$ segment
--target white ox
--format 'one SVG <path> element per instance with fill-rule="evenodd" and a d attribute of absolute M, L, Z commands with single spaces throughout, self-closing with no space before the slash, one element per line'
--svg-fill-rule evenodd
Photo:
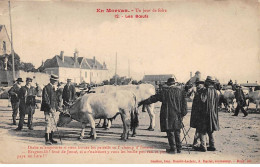
<path fill-rule="evenodd" d="M 260 100 L 260 90 L 258 90 L 256 91 L 247 93 L 249 94 L 245 96 L 247 100 L 248 99 L 249 99 L 248 101 L 248 105 L 247 108 L 248 110 L 249 103 L 252 102 L 256 104 L 256 110 L 257 112 Z"/>
<path fill-rule="evenodd" d="M 156 93 L 155 88 L 153 85 L 149 84 L 141 84 L 139 85 L 125 85 L 119 86 L 107 85 L 95 88 L 94 91 L 97 93 L 101 93 L 116 92 L 120 90 L 125 90 L 132 91 L 135 95 L 137 99 L 137 102 L 139 102 L 148 98 Z M 150 119 L 150 125 L 148 129 L 149 130 L 154 130 L 155 126 L 155 117 L 154 108 L 154 104 L 149 104 L 151 105 L 145 105 L 143 106 L 143 110 L 146 109 L 149 115 Z M 111 124 L 109 122 L 108 128 L 109 128 Z"/>
<path fill-rule="evenodd" d="M 137 123 L 135 118 L 133 118 L 135 115 L 137 107 L 136 97 L 131 91 L 121 90 L 116 92 L 103 94 L 99 93 L 93 94 L 86 94 L 78 99 L 76 101 L 70 108 L 60 113 L 58 123 L 57 125 L 60 127 L 71 122 L 73 119 L 77 121 L 82 123 L 82 129 L 81 134 L 79 139 L 83 139 L 86 125 L 89 123 L 91 127 L 91 135 L 92 139 L 96 139 L 97 135 L 95 129 L 95 119 L 103 119 L 114 118 L 120 114 L 122 119 L 123 125 L 123 132 L 120 138 L 125 140 L 128 138 L 130 122 L 132 127 L 130 128 L 135 128 Z"/>
<path fill-rule="evenodd" d="M 234 109 L 234 105 L 235 95 L 233 90 L 228 89 L 226 90 L 221 90 L 220 101 L 220 103 L 223 103 L 228 112 L 232 112 Z"/>

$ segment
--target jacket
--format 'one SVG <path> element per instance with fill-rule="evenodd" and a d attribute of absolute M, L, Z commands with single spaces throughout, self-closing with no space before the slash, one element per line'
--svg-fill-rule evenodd
<path fill-rule="evenodd" d="M 173 131 L 178 130 L 182 128 L 182 121 L 183 117 L 187 114 L 187 102 L 185 98 L 185 94 L 184 90 L 176 86 L 173 85 L 163 89 L 160 93 L 154 95 L 147 99 L 143 101 L 143 104 L 149 104 L 154 103 L 158 101 L 162 102 L 160 113 L 160 127 L 162 132 Z"/>
<path fill-rule="evenodd" d="M 49 112 L 52 110 L 50 109 L 56 110 L 58 106 L 57 105 L 57 99 L 56 92 L 54 86 L 50 83 L 43 88 L 42 97 L 41 111 Z"/>

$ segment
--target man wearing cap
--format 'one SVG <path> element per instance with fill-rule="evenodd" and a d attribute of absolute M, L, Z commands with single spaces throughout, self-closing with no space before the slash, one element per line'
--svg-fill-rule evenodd
<path fill-rule="evenodd" d="M 204 108 L 198 113 L 200 120 L 197 124 L 197 129 L 200 134 L 200 139 L 201 143 L 200 147 L 197 147 L 196 150 L 205 152 L 206 151 L 214 151 L 216 150 L 215 145 L 213 133 L 214 131 L 218 131 L 219 129 L 218 109 L 218 105 L 219 95 L 216 89 L 215 88 L 215 80 L 212 76 L 208 76 L 205 82 L 205 89 L 204 89 L 202 94 L 201 95 L 201 99 L 203 103 L 202 107 Z M 209 140 L 209 146 L 207 149 L 206 144 L 206 134 L 208 134 Z"/>
<path fill-rule="evenodd" d="M 160 113 L 160 123 L 161 131 L 167 133 L 168 141 L 169 141 L 170 149 L 166 149 L 167 152 L 170 153 L 174 154 L 177 147 L 177 153 L 180 153 L 182 148 L 181 144 L 180 135 L 180 130 L 182 127 L 182 121 L 183 117 L 187 114 L 187 103 L 185 97 L 185 92 L 181 88 L 176 86 L 175 83 L 175 79 L 173 78 L 169 78 L 167 82 L 168 87 L 162 89 L 162 91 L 157 94 L 154 95 L 143 101 L 139 102 L 138 106 L 145 104 L 149 104 L 154 103 L 158 101 L 162 102 Z"/>
<path fill-rule="evenodd" d="M 71 79 L 67 79 L 67 83 L 64 87 L 62 95 L 63 103 L 64 105 L 69 106 L 75 99 L 76 92 L 75 87 L 71 82 Z"/>
<path fill-rule="evenodd" d="M 245 96 L 243 91 L 239 85 L 235 85 L 234 84 L 233 89 L 235 92 L 235 96 L 237 104 L 237 106 L 235 110 L 235 114 L 231 116 L 238 116 L 240 109 L 243 113 L 245 118 L 248 114 L 243 107 L 245 107 L 246 103 L 246 101 Z"/>
<path fill-rule="evenodd" d="M 56 126 L 55 121 L 55 115 L 56 111 L 58 108 L 56 91 L 56 87 L 55 87 L 58 81 L 58 76 L 54 75 L 51 75 L 50 82 L 50 83 L 43 88 L 42 99 L 41 111 L 44 111 L 46 125 L 45 130 L 45 139 L 46 145 L 51 145 L 57 143 L 57 141 L 53 140 L 53 134 L 55 130 Z"/>
<path fill-rule="evenodd" d="M 198 121 L 199 123 L 201 118 L 200 116 L 199 118 L 199 113 L 201 113 L 203 109 L 203 103 L 201 99 L 201 95 L 204 89 L 204 80 L 200 79 L 202 78 L 197 78 L 196 82 L 196 92 L 193 100 L 191 112 L 190 123 L 190 127 L 197 129 L 194 136 L 193 147 L 197 147 L 198 143 L 199 135 L 197 128 Z"/>
<path fill-rule="evenodd" d="M 30 77 L 26 78 L 26 85 L 21 87 L 21 88 L 19 91 L 18 96 L 20 100 L 19 107 L 19 113 L 20 117 L 18 127 L 19 128 L 15 129 L 19 131 L 22 130 L 25 116 L 25 114 L 28 114 L 28 120 L 27 127 L 31 130 L 33 130 L 33 115 L 35 112 L 36 98 L 35 100 L 36 94 L 36 88 L 31 85 L 32 81 L 32 78 L 28 78 Z"/>
<path fill-rule="evenodd" d="M 18 94 L 21 87 L 21 83 L 23 82 L 22 78 L 18 78 L 16 81 L 16 82 L 11 88 L 8 92 L 10 97 L 11 97 L 11 102 L 13 113 L 12 111 L 13 125 L 16 125 L 16 118 L 18 113 L 19 105 L 19 99 Z"/>

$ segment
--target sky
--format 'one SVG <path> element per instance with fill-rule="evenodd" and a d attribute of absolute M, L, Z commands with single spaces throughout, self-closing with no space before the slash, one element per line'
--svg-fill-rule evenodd
<path fill-rule="evenodd" d="M 106 62 L 111 75 L 115 74 L 115 58 L 117 53 L 118 75 L 128 76 L 128 62 L 130 62 L 130 72 L 132 77 L 139 80 L 146 74 L 174 74 L 179 82 L 186 82 L 190 76 L 190 72 L 194 73 L 199 70 L 204 78 L 209 75 L 215 76 L 222 82 L 227 83 L 229 79 L 236 80 L 240 83 L 249 82 L 260 82 L 260 6 L 258 1 L 245 1 L 241 0 L 233 1 L 215 1 L 211 0 L 177 1 L 165 2 L 115 2 L 111 3 L 97 2 L 87 2 L 77 1 L 73 2 L 61 1 L 12 1 L 12 13 L 14 51 L 20 55 L 22 61 L 33 63 L 36 67 L 40 66 L 42 61 L 51 58 L 62 50 L 66 56 L 72 56 L 75 49 L 79 50 L 79 56 L 90 58 L 96 57 L 101 63 Z M 135 10 L 135 8 L 144 9 L 164 9 L 168 12 L 148 12 L 149 19 L 114 18 L 115 13 L 97 13 L 96 9 L 108 9 L 106 8 Z M 0 1 L 0 24 L 5 24 L 10 35 L 8 8 L 8 1 Z M 131 12 L 134 16 L 137 12 Z"/>

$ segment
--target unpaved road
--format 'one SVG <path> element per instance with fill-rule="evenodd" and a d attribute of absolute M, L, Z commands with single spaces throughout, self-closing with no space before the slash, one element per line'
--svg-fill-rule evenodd
<path fill-rule="evenodd" d="M 38 108 L 34 116 L 34 130 L 32 131 L 27 129 L 26 124 L 21 132 L 13 131 L 17 126 L 11 124 L 11 108 L 7 106 L 7 100 L 0 100 L 0 140 L 1 146 L 0 155 L 1 153 L 0 163 L 260 163 L 260 144 L 259 139 L 260 133 L 259 129 L 260 119 L 260 113 L 250 113 L 248 117 L 244 118 L 241 112 L 238 117 L 231 117 L 232 113 L 219 112 L 220 126 L 221 130 L 214 133 L 217 151 L 213 152 L 197 152 L 188 147 L 192 143 L 195 130 L 191 129 L 187 138 L 188 146 L 184 140 L 182 153 L 173 155 L 165 153 L 165 149 L 168 148 L 168 142 L 165 133 L 160 132 L 159 119 L 160 103 L 157 103 L 155 108 L 156 116 L 156 127 L 155 131 L 147 131 L 149 121 L 148 113 L 140 113 L 139 118 L 140 125 L 137 132 L 139 134 L 135 137 L 130 137 L 128 141 L 119 140 L 122 132 L 122 126 L 120 116 L 116 118 L 110 130 L 105 130 L 101 128 L 97 128 L 97 133 L 98 137 L 96 141 L 87 138 L 90 129 L 88 127 L 85 133 L 86 139 L 82 141 L 78 140 L 80 132 L 80 123 L 73 121 L 65 127 L 59 128 L 62 139 L 62 143 L 46 147 L 44 141 L 44 114 Z M 190 110 L 184 120 L 185 129 L 189 130 Z M 255 107 L 254 103 L 250 108 L 252 112 Z M 58 133 L 55 133 L 55 137 L 58 141 Z M 192 103 L 188 103 L 189 109 Z"/>

